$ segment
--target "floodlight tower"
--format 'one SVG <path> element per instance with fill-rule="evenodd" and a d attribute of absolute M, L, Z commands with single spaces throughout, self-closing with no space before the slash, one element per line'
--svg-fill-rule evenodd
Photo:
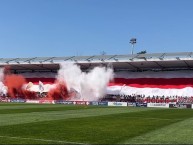
<path fill-rule="evenodd" d="M 136 44 L 137 39 L 136 38 L 132 38 L 131 40 L 130 38 L 130 43 L 132 44 L 132 48 L 131 53 L 133 56 L 134 48 L 134 44 Z"/>

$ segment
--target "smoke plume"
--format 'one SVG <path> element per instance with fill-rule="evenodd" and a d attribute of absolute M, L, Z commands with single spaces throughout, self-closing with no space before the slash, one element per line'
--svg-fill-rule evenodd
<path fill-rule="evenodd" d="M 4 85 L 3 80 L 4 82 L 4 68 L 0 68 L 0 95 L 2 96 L 7 94 L 8 88 Z"/>
<path fill-rule="evenodd" d="M 11 74 L 9 66 L 4 69 L 0 69 L 0 94 L 6 94 L 12 98 L 39 99 L 36 97 L 38 97 L 36 92 L 40 91 L 40 94 L 43 94 L 44 91 L 48 93 L 45 99 L 50 99 L 57 100 L 61 99 L 66 100 L 73 100 L 96 101 L 103 97 L 106 91 L 106 88 L 109 82 L 109 81 L 113 79 L 113 71 L 111 68 L 101 67 L 96 67 L 88 72 L 82 72 L 79 66 L 73 63 L 61 63 L 60 68 L 56 77 L 56 81 L 55 84 L 49 85 L 44 85 L 40 80 L 39 83 L 39 88 L 31 82 L 27 83 L 25 78 L 21 75 Z M 31 91 L 34 90 L 34 89 L 39 91 Z"/>
<path fill-rule="evenodd" d="M 71 96 L 71 100 L 80 100 L 93 101 L 98 100 L 104 96 L 106 87 L 109 82 L 109 81 L 113 79 L 113 70 L 110 68 L 100 67 L 96 67 L 87 73 L 86 72 L 82 72 L 79 66 L 75 64 L 71 63 L 61 63 L 60 65 L 60 69 L 58 72 L 57 81 L 59 82 L 63 82 L 66 84 L 67 90 L 69 93 L 71 90 L 75 90 L 73 91 L 76 92 L 76 96 L 72 97 Z"/>
<path fill-rule="evenodd" d="M 10 74 L 9 75 L 5 75 L 4 82 L 4 83 L 8 88 L 8 95 L 13 98 L 24 98 L 23 92 L 23 88 L 22 88 L 25 83 L 26 85 L 26 81 L 24 77 L 20 75 Z"/>

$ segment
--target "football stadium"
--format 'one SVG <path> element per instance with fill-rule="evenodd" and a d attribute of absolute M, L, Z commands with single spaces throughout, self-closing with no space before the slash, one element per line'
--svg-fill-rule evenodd
<path fill-rule="evenodd" d="M 82 56 L 56 57 L 13 58 L 0 58 L 0 140 L 0 144 L 193 144 L 192 133 L 193 135 L 193 128 L 192 124 L 193 118 L 193 52 L 178 52 L 176 53 L 164 53 L 121 55 L 104 55 Z"/>

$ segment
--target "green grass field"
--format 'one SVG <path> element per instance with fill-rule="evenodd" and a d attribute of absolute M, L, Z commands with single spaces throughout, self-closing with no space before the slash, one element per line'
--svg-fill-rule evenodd
<path fill-rule="evenodd" d="M 12 104 L 0 103 L 0 144 L 156 144 L 193 144 L 193 109 L 167 109 L 128 107 L 110 107 L 88 106 L 72 106 L 62 105 L 40 104 Z"/>

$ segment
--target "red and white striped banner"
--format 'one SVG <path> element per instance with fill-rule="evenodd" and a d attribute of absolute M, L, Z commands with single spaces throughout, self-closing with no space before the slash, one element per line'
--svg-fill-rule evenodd
<path fill-rule="evenodd" d="M 189 97 L 193 96 L 193 71 L 189 70 L 186 71 L 184 70 L 181 71 L 166 71 L 160 72 L 162 71 L 156 72 L 152 71 L 138 72 L 133 72 L 123 71 L 117 72 L 116 71 L 114 81 L 110 82 L 106 90 L 107 95 L 108 94 L 123 95 L 133 95 L 131 94 L 139 95 L 143 95 L 152 97 L 153 96 L 169 96 L 167 97 L 174 96 L 185 96 Z M 32 90 L 35 90 L 39 88 L 35 85 L 38 85 L 39 81 L 43 82 L 45 90 L 49 90 L 51 88 L 55 81 L 56 73 L 45 73 L 47 74 L 41 73 L 23 73 L 25 74 L 21 74 L 26 78 L 28 82 L 32 82 L 34 86 L 33 85 Z"/>

